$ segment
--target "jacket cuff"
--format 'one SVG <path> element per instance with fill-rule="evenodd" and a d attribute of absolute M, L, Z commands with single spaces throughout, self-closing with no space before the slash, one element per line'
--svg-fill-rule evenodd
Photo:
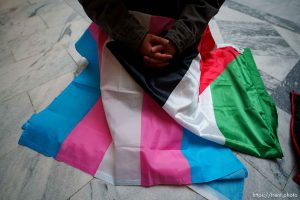
<path fill-rule="evenodd" d="M 166 38 L 172 41 L 175 45 L 179 54 L 181 53 L 187 48 L 196 42 L 196 39 L 194 34 L 186 27 L 184 23 L 180 23 L 178 20 L 174 25 L 174 27 L 169 30 L 165 36 L 165 38 Z"/>

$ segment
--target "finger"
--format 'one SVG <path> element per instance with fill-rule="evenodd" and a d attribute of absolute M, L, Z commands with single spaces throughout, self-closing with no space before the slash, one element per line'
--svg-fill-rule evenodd
<path fill-rule="evenodd" d="M 152 37 L 151 36 L 150 41 L 153 43 L 157 43 L 163 45 L 167 45 L 169 42 L 170 41 L 166 39 L 155 35 L 151 35 Z"/>
<path fill-rule="evenodd" d="M 161 61 L 153 58 L 147 57 L 149 56 L 144 56 L 144 59 L 145 63 L 149 65 L 150 66 L 165 66 L 169 64 L 168 62 Z"/>
<path fill-rule="evenodd" d="M 159 60 L 164 61 L 170 60 L 173 56 L 169 54 L 155 53 L 152 57 Z"/>
<path fill-rule="evenodd" d="M 151 50 L 153 53 L 160 52 L 166 49 L 165 48 L 163 45 L 155 45 L 157 46 L 153 46 Z"/>

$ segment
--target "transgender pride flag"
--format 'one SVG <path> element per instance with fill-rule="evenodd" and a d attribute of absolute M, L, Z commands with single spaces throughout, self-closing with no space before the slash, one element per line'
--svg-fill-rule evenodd
<path fill-rule="evenodd" d="M 139 185 L 148 186 L 162 184 L 184 185 L 197 184 L 190 187 L 210 199 L 242 199 L 243 179 L 247 176 L 247 171 L 241 163 L 224 144 L 240 151 L 263 157 L 277 157 L 282 155 L 276 134 L 276 117 L 271 99 L 267 95 L 247 50 L 242 54 L 233 47 L 214 49 L 215 45 L 209 30 L 205 32 L 198 47 L 201 54 L 201 59 L 196 46 L 188 50 L 183 56 L 176 58 L 170 67 L 159 69 L 145 68 L 140 58 L 120 44 L 108 38 L 100 28 L 93 23 L 76 44 L 77 51 L 90 62 L 88 66 L 46 109 L 32 116 L 23 126 L 24 131 L 19 141 L 20 144 L 75 167 L 105 181 L 118 185 Z M 169 28 L 174 23 L 171 19 L 135 13 L 149 31 L 157 34 Z M 251 63 L 250 67 L 256 77 L 255 81 L 247 70 L 249 66 L 245 64 L 245 60 Z M 241 83 L 257 90 L 248 93 L 248 88 L 242 88 Z M 247 67 L 244 71 L 237 73 L 240 67 Z M 251 100 L 249 96 L 256 97 L 257 101 Z M 260 98 L 264 98 L 265 105 L 260 102 Z M 255 119 L 250 119 L 253 112 Z M 228 92 L 227 96 L 219 96 Z"/>

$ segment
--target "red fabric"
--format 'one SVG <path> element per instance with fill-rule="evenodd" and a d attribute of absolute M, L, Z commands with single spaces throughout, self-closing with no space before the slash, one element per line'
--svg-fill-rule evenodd
<path fill-rule="evenodd" d="M 200 66 L 200 72 L 201 70 L 200 79 L 200 83 L 199 94 L 201 94 L 218 76 L 223 72 L 230 62 L 232 62 L 239 54 L 238 50 L 237 52 L 233 47 L 225 47 L 223 48 L 219 48 L 209 53 L 206 53 L 205 55 L 201 57 Z"/>
<path fill-rule="evenodd" d="M 295 124 L 294 119 L 295 109 L 294 100 L 294 96 L 296 95 L 300 96 L 300 94 L 294 93 L 296 92 L 291 92 L 291 113 L 292 117 L 291 115 L 290 129 L 292 140 L 298 155 L 300 158 L 300 148 L 296 140 L 295 134 L 297 133 L 294 133 L 294 122 Z"/>
<path fill-rule="evenodd" d="M 293 177 L 293 179 L 299 186 L 300 184 L 300 173 L 299 173 Z"/>
<path fill-rule="evenodd" d="M 216 49 L 216 44 L 211 33 L 209 26 L 208 25 L 201 37 L 201 39 L 198 47 L 198 51 L 199 51 L 201 56 L 200 67 L 201 74 L 200 75 L 200 83 L 199 94 L 200 94 L 219 76 L 224 70 L 229 63 L 234 60 L 237 55 L 239 54 L 235 49 L 231 47 L 227 47 L 218 49 Z"/>
<path fill-rule="evenodd" d="M 201 38 L 200 42 L 198 46 L 198 50 L 200 53 L 201 57 L 202 57 L 206 56 L 204 55 L 210 52 L 216 48 L 216 45 L 210 30 L 209 26 L 207 26 L 207 27 L 203 33 L 201 37 Z"/>

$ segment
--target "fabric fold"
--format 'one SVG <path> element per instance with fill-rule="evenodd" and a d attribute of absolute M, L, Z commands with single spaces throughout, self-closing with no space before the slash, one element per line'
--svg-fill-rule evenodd
<path fill-rule="evenodd" d="M 217 48 L 209 29 L 206 30 L 199 45 L 193 46 L 180 57 L 175 58 L 169 67 L 159 70 L 144 67 L 140 57 L 131 52 L 127 52 L 125 47 L 111 40 L 96 24 L 92 24 L 76 44 L 77 51 L 89 61 L 88 65 L 58 97 L 44 110 L 33 115 L 23 126 L 24 130 L 18 143 L 70 165 L 115 185 L 139 185 L 148 186 L 165 184 L 180 185 L 190 185 L 197 192 L 210 199 L 241 199 L 244 181 L 248 171 L 228 147 L 260 157 L 278 157 L 282 155 L 276 132 L 277 126 L 276 110 L 272 101 L 265 90 L 253 61 L 250 51 L 246 49 L 243 54 L 232 47 Z M 174 23 L 174 19 L 156 16 L 145 15 L 138 13 L 138 18 L 148 30 L 158 32 L 167 29 Z"/>

